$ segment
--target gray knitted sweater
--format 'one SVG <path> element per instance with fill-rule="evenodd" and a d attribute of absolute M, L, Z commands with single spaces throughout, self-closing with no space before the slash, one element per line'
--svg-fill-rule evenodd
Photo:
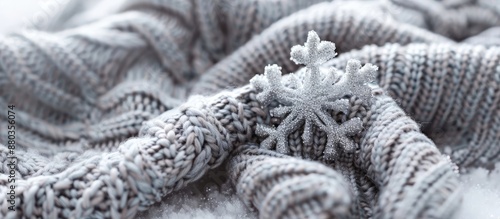
<path fill-rule="evenodd" d="M 500 45 L 499 41 L 500 9 L 495 0 L 347 1 L 189 0 L 127 0 L 120 12 L 88 23 L 69 18 L 71 10 L 61 14 L 51 27 L 65 27 L 62 31 L 25 31 L 0 37 L 0 105 L 5 111 L 0 116 L 0 218 L 131 218 L 174 191 L 202 178 L 212 169 L 223 166 L 236 192 L 248 207 L 257 211 L 260 218 L 450 218 L 461 201 L 457 167 L 462 171 L 471 166 L 488 166 L 500 160 Z M 319 39 L 335 43 L 318 42 L 317 52 L 311 52 L 315 41 L 308 34 L 310 30 L 315 30 Z M 292 76 L 278 77 L 279 73 L 297 72 Z M 370 77 L 379 85 L 367 86 Z M 332 47 L 340 55 L 332 59 Z M 15 140 L 11 131 L 10 125 L 15 125 Z M 308 65 L 301 69 L 294 62 Z M 319 86 L 326 90 L 305 89 Z M 16 115 L 9 117 L 8 109 Z"/>

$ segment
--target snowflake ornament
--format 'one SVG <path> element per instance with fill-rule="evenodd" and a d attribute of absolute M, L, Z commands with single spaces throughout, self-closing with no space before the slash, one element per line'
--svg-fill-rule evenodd
<path fill-rule="evenodd" d="M 264 74 L 256 76 L 249 81 L 260 92 L 257 96 L 257 100 L 266 106 L 273 101 L 279 102 L 279 107 L 270 110 L 271 116 L 280 118 L 281 122 L 276 128 L 263 125 L 257 125 L 256 134 L 262 137 L 267 137 L 261 144 L 262 148 L 271 149 L 275 144 L 277 153 L 289 154 L 290 150 L 288 146 L 288 136 L 304 125 L 302 137 L 305 146 L 311 145 L 313 137 L 312 126 L 314 125 L 327 134 L 327 143 L 323 158 L 330 160 L 338 156 L 337 147 L 342 147 L 345 151 L 352 152 L 355 148 L 355 142 L 349 138 L 362 130 L 362 121 L 357 117 L 340 124 L 336 122 L 328 111 L 348 113 L 350 105 L 347 99 L 342 98 L 353 95 L 361 99 L 364 103 L 368 104 L 371 98 L 371 89 L 368 84 L 374 81 L 377 67 L 368 63 L 362 67 L 359 61 L 355 60 L 348 61 L 345 73 L 340 73 L 333 67 L 326 69 L 320 68 L 320 65 L 335 57 L 335 44 L 328 41 L 321 41 L 315 31 L 309 31 L 305 46 L 298 45 L 291 47 L 291 60 L 298 64 L 306 65 L 305 77 L 299 79 L 294 73 L 289 75 L 286 87 L 282 82 L 281 66 L 273 65 L 266 66 Z"/>

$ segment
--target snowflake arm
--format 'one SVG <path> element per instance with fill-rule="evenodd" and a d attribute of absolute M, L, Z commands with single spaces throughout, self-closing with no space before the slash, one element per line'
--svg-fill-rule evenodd
<path fill-rule="evenodd" d="M 335 44 L 331 42 L 327 41 L 320 41 L 319 37 L 316 32 L 310 31 L 308 34 L 307 40 L 304 46 L 300 45 L 296 45 L 291 48 L 291 60 L 298 64 L 303 64 L 307 66 L 318 66 L 335 57 L 336 55 L 335 49 Z"/>
<path fill-rule="evenodd" d="M 375 81 L 375 73 L 378 69 L 377 67 L 371 64 L 365 64 L 362 68 L 360 61 L 352 59 L 347 62 L 346 71 L 344 75 L 338 83 L 339 89 L 336 91 L 346 93 L 346 90 L 349 95 L 355 95 L 359 98 L 364 102 L 368 102 L 371 97 L 371 88 L 367 84 Z M 341 94 L 336 93 L 330 95 L 330 98 L 337 98 Z"/>
<path fill-rule="evenodd" d="M 275 129 L 268 126 L 261 125 L 257 126 L 256 134 L 260 136 L 269 136 L 261 143 L 261 147 L 267 149 L 271 149 L 276 142 L 276 151 L 283 154 L 287 154 L 290 152 L 288 146 L 288 140 L 287 138 L 289 133 L 293 132 L 296 126 L 300 125 L 301 121 L 301 115 L 295 112 L 291 112 L 282 122 L 286 122 L 287 126 L 279 126 Z"/>
<path fill-rule="evenodd" d="M 312 90 L 318 84 L 322 82 L 319 66 L 325 62 L 335 57 L 336 55 L 335 50 L 335 46 L 332 42 L 324 41 L 320 42 L 319 36 L 313 31 L 310 31 L 306 42 L 304 46 L 296 45 L 291 48 L 291 60 L 298 64 L 303 64 L 307 66 L 308 78 L 307 76 L 304 84 L 305 92 L 312 92 L 311 88 Z"/>
<path fill-rule="evenodd" d="M 264 105 L 268 105 L 271 101 L 276 100 L 281 101 L 279 102 L 284 102 L 292 98 L 289 94 L 294 92 L 293 90 L 283 85 L 281 79 L 281 67 L 275 65 L 269 65 L 265 67 L 264 75 L 258 75 L 251 79 L 250 82 L 257 90 L 262 90 L 262 92 L 258 94 L 256 98 L 260 102 Z"/>
<path fill-rule="evenodd" d="M 270 115 L 281 119 L 281 123 L 276 127 L 258 125 L 256 134 L 267 139 L 260 143 L 262 148 L 271 149 L 275 144 L 277 152 L 287 154 L 291 151 L 288 145 L 288 136 L 303 126 L 302 140 L 305 146 L 310 146 L 313 142 L 313 126 L 317 127 L 327 135 L 327 144 L 324 153 L 324 159 L 334 159 L 339 153 L 336 148 L 340 147 L 345 151 L 352 152 L 356 145 L 350 138 L 362 130 L 362 121 L 358 118 L 354 118 L 339 124 L 332 117 L 330 113 L 335 112 L 349 113 L 350 105 L 348 99 L 342 99 L 348 96 L 358 96 L 367 106 L 371 96 L 371 88 L 366 84 L 373 81 L 376 67 L 368 64 L 362 67 L 359 61 L 350 60 L 347 65 L 346 72 L 340 75 L 334 67 L 326 69 L 319 67 L 325 62 L 336 56 L 334 43 L 326 41 L 321 41 L 315 31 L 310 31 L 305 44 L 292 47 L 291 52 L 291 60 L 298 64 L 306 64 L 305 77 L 300 78 L 293 74 L 289 76 L 285 86 L 281 79 L 281 68 L 276 65 L 265 66 L 264 75 L 257 75 L 249 81 L 260 92 L 257 96 L 257 100 L 266 106 L 275 100 L 280 106 L 270 110 Z"/>

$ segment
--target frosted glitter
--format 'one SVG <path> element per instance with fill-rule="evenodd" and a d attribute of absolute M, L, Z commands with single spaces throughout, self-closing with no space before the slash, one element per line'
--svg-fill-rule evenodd
<path fill-rule="evenodd" d="M 305 145 L 311 145 L 313 136 L 312 127 L 314 125 L 327 134 L 327 147 L 324 153 L 324 158 L 330 160 L 335 158 L 338 154 L 338 147 L 351 153 L 355 148 L 355 143 L 349 138 L 363 130 L 362 121 L 357 117 L 340 124 L 333 119 L 328 111 L 340 112 L 347 114 L 349 110 L 349 101 L 343 98 L 347 96 L 356 96 L 367 105 L 371 99 L 371 89 L 368 84 L 374 81 L 377 67 L 368 63 L 362 67 L 359 61 L 353 60 L 348 61 L 345 73 L 338 72 L 336 68 L 321 69 L 321 65 L 336 56 L 334 43 L 320 40 L 315 31 L 309 31 L 306 44 L 293 46 L 291 50 L 291 60 L 298 64 L 306 64 L 306 76 L 301 80 L 292 73 L 288 79 L 286 87 L 282 82 L 282 76 L 281 67 L 274 65 L 265 66 L 264 74 L 253 77 L 249 82 L 260 92 L 256 97 L 263 105 L 267 105 L 273 101 L 277 101 L 281 105 L 270 110 L 271 116 L 283 119 L 277 128 L 263 125 L 257 126 L 256 134 L 262 137 L 267 137 L 261 144 L 261 148 L 272 149 L 275 145 L 277 153 L 290 154 L 290 149 L 287 144 L 287 137 L 303 125 L 302 139 Z"/>

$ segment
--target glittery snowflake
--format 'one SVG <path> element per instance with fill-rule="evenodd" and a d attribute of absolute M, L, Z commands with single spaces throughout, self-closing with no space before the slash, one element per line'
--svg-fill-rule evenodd
<path fill-rule="evenodd" d="M 274 65 L 266 66 L 264 74 L 255 76 L 250 82 L 260 92 L 257 96 L 258 101 L 267 106 L 274 101 L 278 102 L 279 106 L 270 110 L 271 116 L 281 118 L 281 123 L 276 127 L 261 125 L 257 127 L 256 134 L 262 137 L 267 137 L 261 144 L 262 148 L 271 149 L 276 145 L 276 152 L 287 154 L 291 151 L 288 146 L 288 136 L 299 128 L 303 126 L 302 138 L 305 145 L 311 145 L 313 137 L 312 126 L 314 125 L 327 134 L 327 144 L 324 153 L 324 159 L 333 159 L 338 155 L 337 148 L 341 146 L 343 150 L 352 152 L 355 148 L 355 143 L 350 137 L 362 131 L 362 121 L 358 118 L 353 118 L 340 124 L 333 119 L 329 111 L 348 113 L 350 105 L 345 97 L 355 95 L 368 105 L 371 97 L 371 89 L 368 84 L 374 80 L 377 67 L 367 63 L 361 68 L 360 61 L 354 60 L 348 61 L 345 73 L 339 72 L 333 67 L 325 69 L 319 66 L 336 56 L 334 43 L 320 40 L 316 32 L 310 31 L 304 46 L 298 45 L 291 48 L 291 60 L 298 64 L 306 65 L 305 76 L 300 78 L 291 73 L 287 80 L 281 78 L 281 67 Z"/>

